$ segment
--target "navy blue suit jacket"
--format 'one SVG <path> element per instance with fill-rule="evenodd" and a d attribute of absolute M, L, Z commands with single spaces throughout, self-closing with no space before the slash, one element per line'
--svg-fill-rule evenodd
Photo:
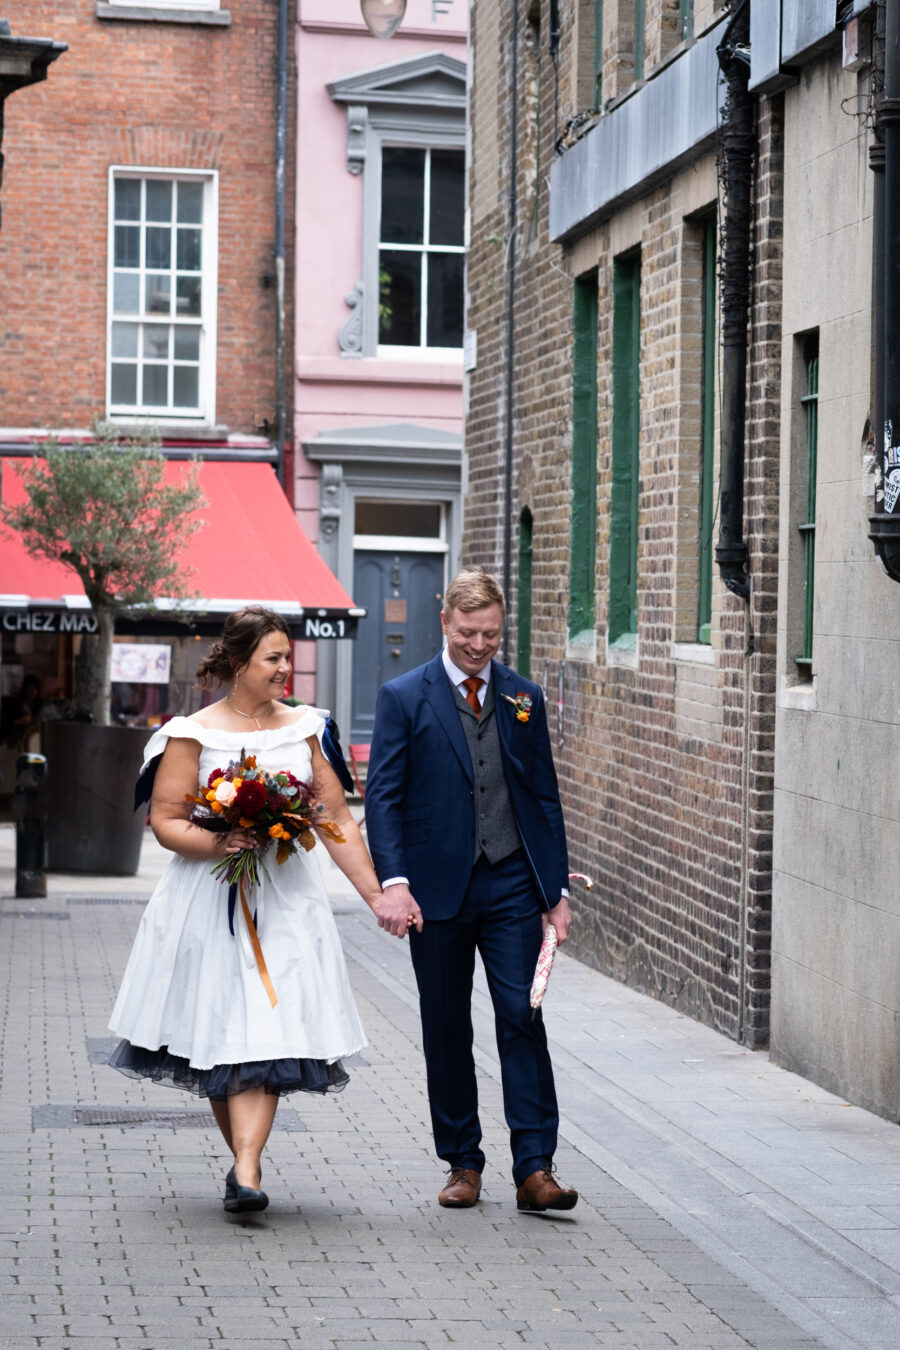
<path fill-rule="evenodd" d="M 382 686 L 378 696 L 365 795 L 368 844 L 380 880 L 405 875 L 425 918 L 452 918 L 461 906 L 470 876 L 475 846 L 475 808 L 471 759 L 453 689 L 439 653 L 432 661 Z M 545 907 L 554 908 L 568 884 L 568 865 L 563 818 L 548 731 L 545 701 L 540 687 L 494 660 L 491 665 L 497 723 L 505 775 L 518 828 Z M 525 692 L 533 701 L 528 723 L 518 722 L 514 707 L 502 696 Z"/>

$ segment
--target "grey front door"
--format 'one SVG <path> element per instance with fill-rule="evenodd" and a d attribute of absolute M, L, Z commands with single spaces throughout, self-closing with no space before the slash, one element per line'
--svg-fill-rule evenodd
<path fill-rule="evenodd" d="M 354 743 L 370 741 L 373 727 L 376 696 L 382 684 L 430 660 L 442 647 L 440 613 L 444 584 L 444 553 L 392 552 L 360 549 L 355 555 L 353 593 L 356 603 L 369 611 L 366 618 L 360 622 L 353 650 L 350 740 Z"/>

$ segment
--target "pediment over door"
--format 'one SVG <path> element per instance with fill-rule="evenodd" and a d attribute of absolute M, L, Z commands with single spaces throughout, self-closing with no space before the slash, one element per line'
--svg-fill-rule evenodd
<path fill-rule="evenodd" d="M 466 110 L 466 63 L 434 50 L 415 57 L 359 72 L 333 82 L 327 86 L 329 94 L 335 102 L 371 106 L 384 104 Z"/>

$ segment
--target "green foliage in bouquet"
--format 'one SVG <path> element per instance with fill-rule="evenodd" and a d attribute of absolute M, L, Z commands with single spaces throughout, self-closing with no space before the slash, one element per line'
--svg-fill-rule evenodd
<path fill-rule="evenodd" d="M 152 608 L 158 595 L 180 600 L 188 599 L 190 574 L 179 560 L 184 544 L 203 524 L 191 515 L 207 505 L 198 483 L 199 465 L 195 464 L 179 485 L 163 482 L 165 461 L 156 436 L 121 440 L 115 427 L 97 423 L 94 442 L 86 446 L 62 446 L 51 438 L 23 474 L 27 499 L 22 505 L 0 507 L 0 521 L 19 535 L 29 554 L 64 564 L 79 577 L 98 624 L 97 634 L 85 636 L 76 669 L 74 708 L 100 726 L 110 724 L 110 665 L 115 616 L 122 614 L 134 615 Z"/>

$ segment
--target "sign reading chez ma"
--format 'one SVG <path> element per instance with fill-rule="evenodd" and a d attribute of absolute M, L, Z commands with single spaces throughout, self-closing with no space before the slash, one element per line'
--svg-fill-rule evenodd
<path fill-rule="evenodd" d="M 33 610 L 18 609 L 3 611 L 0 620 L 3 630 L 14 633 L 25 632 L 91 634 L 97 631 L 97 619 L 90 610 L 67 611 L 63 610 Z"/>
<path fill-rule="evenodd" d="M 53 610 L 6 609 L 0 612 L 0 626 L 5 631 L 13 633 L 92 634 L 97 631 L 97 621 L 91 610 Z M 298 639 L 333 640 L 356 637 L 356 620 L 337 616 L 326 617 L 306 615 L 299 622 L 291 621 L 292 635 Z M 221 621 L 217 616 L 216 625 Z"/>

